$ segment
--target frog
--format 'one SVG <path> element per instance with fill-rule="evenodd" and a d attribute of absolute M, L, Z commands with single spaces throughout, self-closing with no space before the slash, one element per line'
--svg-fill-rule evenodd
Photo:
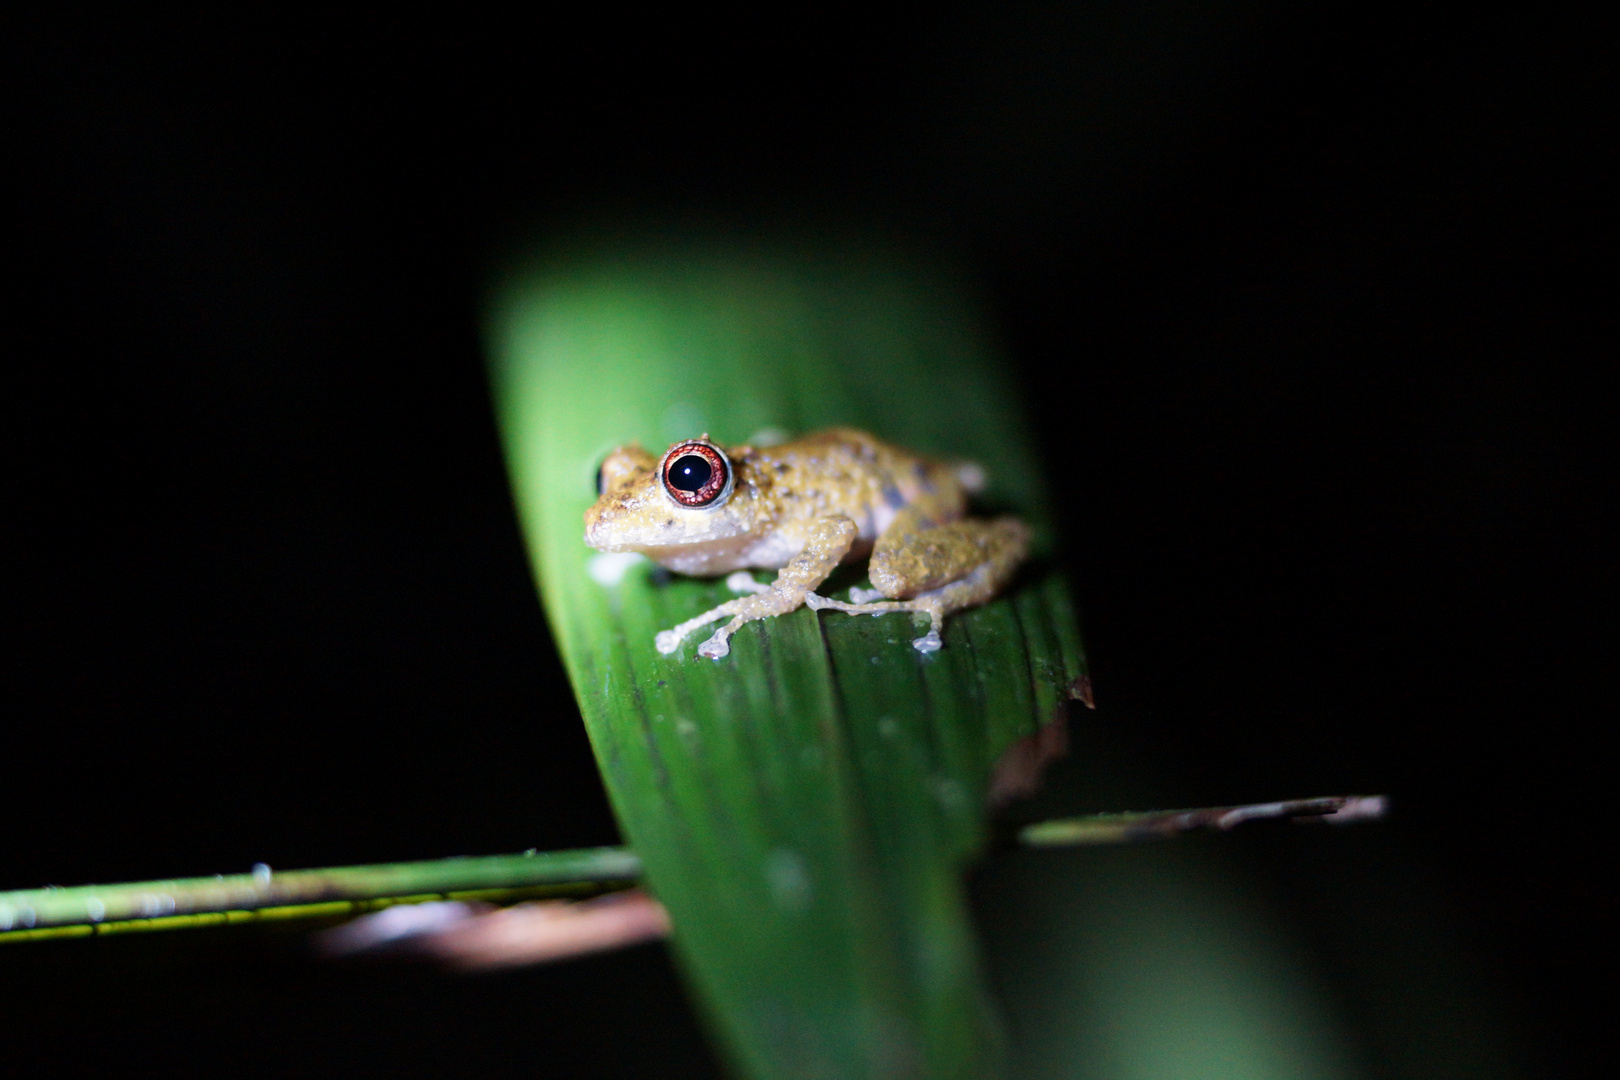
<path fill-rule="evenodd" d="M 718 620 L 728 620 L 697 648 L 698 655 L 714 661 L 729 655 L 731 637 L 748 622 L 787 614 L 799 608 L 874 616 L 903 612 L 929 616 L 929 630 L 911 643 L 923 655 L 940 650 L 946 616 L 986 602 L 1003 591 L 1028 554 L 1030 531 L 1018 516 L 970 517 L 968 500 L 985 486 L 985 470 L 970 462 L 943 460 L 899 448 L 853 427 L 834 427 L 774 444 L 722 446 L 706 434 L 675 442 L 658 457 L 634 443 L 615 449 L 600 463 L 597 500 L 585 514 L 585 543 L 600 552 L 638 552 L 678 575 L 727 576 L 726 585 L 739 596 L 655 635 L 659 653 L 674 654 L 691 633 Z M 853 587 L 846 602 L 816 592 L 838 565 L 867 559 L 871 589 Z M 778 570 L 769 585 L 756 581 L 752 570 Z"/>

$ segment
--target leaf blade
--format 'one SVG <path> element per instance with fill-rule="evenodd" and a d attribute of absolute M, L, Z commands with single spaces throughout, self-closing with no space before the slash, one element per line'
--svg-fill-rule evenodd
<path fill-rule="evenodd" d="M 869 618 L 801 611 L 746 626 L 721 664 L 655 653 L 652 634 L 727 597 L 719 583 L 666 578 L 640 567 L 612 586 L 593 581 L 580 527 L 597 461 L 613 446 L 636 439 L 652 449 L 706 431 L 722 442 L 741 442 L 765 427 L 795 432 L 848 423 L 924 452 L 977 459 L 992 477 L 991 496 L 1041 528 L 1046 520 L 1039 470 L 1010 392 L 966 304 L 939 278 L 880 255 L 832 257 L 815 251 L 691 245 L 553 259 L 506 289 L 491 323 L 496 395 L 515 492 L 545 601 L 617 814 L 654 890 L 673 915 L 676 952 L 738 1068 L 748 1076 L 988 1076 L 1000 1071 L 997 1023 L 986 1003 L 958 874 L 984 840 L 983 809 L 991 767 L 1008 745 L 1043 725 L 1084 667 L 1062 578 L 1038 560 L 1006 596 L 948 621 L 944 652 L 916 654 L 908 616 Z"/>

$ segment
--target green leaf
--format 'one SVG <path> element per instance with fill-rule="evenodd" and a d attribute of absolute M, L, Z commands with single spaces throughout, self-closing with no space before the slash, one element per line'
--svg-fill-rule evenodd
<path fill-rule="evenodd" d="M 1040 465 L 1000 363 L 969 303 L 941 276 L 882 253 L 674 242 L 640 247 L 604 243 L 540 258 L 510 278 L 491 311 L 490 337 L 499 417 L 515 494 L 548 617 L 570 674 L 613 807 L 651 887 L 673 916 L 675 952 L 709 1021 L 738 1071 L 752 1077 L 982 1077 L 1001 1073 L 1002 1049 L 964 904 L 961 870 L 986 839 L 984 816 L 991 770 L 1008 746 L 1046 725 L 1085 671 L 1066 584 L 1052 566 Z M 654 634 L 731 596 L 718 581 L 671 577 L 642 563 L 609 585 L 596 577 L 581 526 L 603 455 L 632 440 L 654 450 L 706 431 L 723 444 L 742 442 L 767 429 L 797 435 L 835 424 L 854 425 L 914 450 L 978 461 L 990 476 L 986 503 L 1020 513 L 1037 528 L 1036 557 L 1006 596 L 948 620 L 943 651 L 924 657 L 908 644 L 921 628 L 906 615 L 859 617 L 803 610 L 745 626 L 722 662 L 697 659 L 694 639 L 670 657 L 655 652 Z M 863 580 L 854 572 L 828 583 L 833 592 Z"/>

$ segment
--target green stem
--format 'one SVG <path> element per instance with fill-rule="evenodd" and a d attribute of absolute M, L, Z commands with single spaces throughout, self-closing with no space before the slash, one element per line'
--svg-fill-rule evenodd
<path fill-rule="evenodd" d="M 157 929 L 235 921 L 230 915 L 260 918 L 339 914 L 378 905 L 365 901 L 457 898 L 541 887 L 583 887 L 593 890 L 638 879 L 641 862 L 626 849 L 606 847 L 555 852 L 459 858 L 379 865 L 274 872 L 262 864 L 245 874 L 120 884 L 25 890 L 0 893 L 0 941 L 136 929 Z"/>
<path fill-rule="evenodd" d="M 170 929 L 272 918 L 339 916 L 393 904 L 442 899 L 515 899 L 534 895 L 598 892 L 639 880 L 642 866 L 635 855 L 621 846 L 563 851 L 277 872 L 261 865 L 249 874 L 0 892 L 0 942 L 152 929 Z M 1023 846 L 1042 847 L 1130 843 L 1204 829 L 1227 830 L 1245 822 L 1271 819 L 1322 820 L 1337 824 L 1380 818 L 1386 808 L 1383 797 L 1340 796 L 1187 810 L 1100 814 L 1038 822 L 1018 829 L 1015 840 Z"/>

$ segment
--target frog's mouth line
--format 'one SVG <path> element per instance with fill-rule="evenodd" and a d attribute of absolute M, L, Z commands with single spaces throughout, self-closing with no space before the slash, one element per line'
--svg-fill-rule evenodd
<path fill-rule="evenodd" d="M 601 552 L 642 552 L 658 560 L 654 552 L 673 554 L 683 550 L 696 553 L 720 552 L 734 554 L 747 551 L 760 543 L 760 537 L 754 532 L 742 532 L 737 524 L 724 517 L 692 521 L 689 516 L 705 511 L 680 508 L 669 514 L 641 512 L 631 521 L 620 521 L 593 514 L 587 514 L 584 538 L 587 545 Z"/>

